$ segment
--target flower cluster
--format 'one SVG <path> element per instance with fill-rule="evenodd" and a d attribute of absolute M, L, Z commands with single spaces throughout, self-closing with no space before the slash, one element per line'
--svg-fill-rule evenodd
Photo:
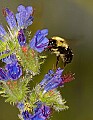
<path fill-rule="evenodd" d="M 65 105 L 66 101 L 63 100 L 61 95 L 57 88 L 61 86 L 64 86 L 64 83 L 68 82 L 74 79 L 73 74 L 70 73 L 66 75 L 63 75 L 63 71 L 65 70 L 60 68 L 60 67 L 55 70 L 49 70 L 47 74 L 46 73 L 42 81 L 35 86 L 31 91 L 29 88 L 28 83 L 32 80 L 34 76 L 40 73 L 40 65 L 44 62 L 41 60 L 46 58 L 46 56 L 42 56 L 41 53 L 47 48 L 49 43 L 49 39 L 46 37 L 48 34 L 48 30 L 46 29 L 38 30 L 32 38 L 28 44 L 26 39 L 27 39 L 25 31 L 26 30 L 28 26 L 32 25 L 34 19 L 33 14 L 33 9 L 31 6 L 25 7 L 23 5 L 19 5 L 17 9 L 17 13 L 15 14 L 10 10 L 7 8 L 4 9 L 3 12 L 4 15 L 8 24 L 7 29 L 9 30 L 7 31 L 5 30 L 1 24 L 0 27 L 0 59 L 3 63 L 3 67 L 0 67 L 0 94 L 4 97 L 6 97 L 6 102 L 9 102 L 16 106 L 19 110 L 20 114 L 19 113 L 19 118 L 22 120 L 46 120 L 50 118 L 52 111 L 53 110 L 60 111 L 58 110 L 63 110 L 68 108 L 69 107 Z"/>
<path fill-rule="evenodd" d="M 1 68 L 0 68 L 0 78 L 1 80 L 7 81 L 7 80 L 11 79 L 11 80 L 17 80 L 22 75 L 22 70 L 19 64 L 18 64 L 18 62 L 13 62 L 14 63 L 8 64 L 5 66 L 5 70 Z M 5 71 L 6 70 L 6 71 Z"/>
<path fill-rule="evenodd" d="M 50 72 L 46 75 L 45 76 L 43 80 L 41 81 L 40 86 L 41 84 L 44 88 L 44 92 L 42 93 L 45 93 L 52 89 L 56 88 L 61 85 L 63 84 L 63 80 L 61 76 L 62 76 L 62 74 L 63 70 L 59 68 L 58 68 L 56 72 L 53 74 L 53 71 L 48 71 Z"/>
<path fill-rule="evenodd" d="M 42 104 L 43 103 L 38 103 L 37 106 L 33 111 L 34 114 L 30 114 L 28 111 L 24 111 L 22 112 L 22 116 L 24 120 L 45 120 L 49 118 L 51 112 L 50 107 Z"/>

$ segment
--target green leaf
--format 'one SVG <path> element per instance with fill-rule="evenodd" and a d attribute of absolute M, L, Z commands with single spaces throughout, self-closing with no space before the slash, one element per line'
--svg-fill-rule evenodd
<path fill-rule="evenodd" d="M 3 87 L 5 91 L 4 93 L 6 93 L 1 95 L 1 96 L 6 97 L 5 103 L 6 102 L 10 102 L 10 104 L 13 103 L 19 102 L 25 99 L 27 92 L 28 94 L 28 89 L 27 85 L 29 81 L 29 79 L 25 78 L 20 78 L 17 82 L 16 80 L 16 84 L 15 81 L 7 81 L 11 83 L 9 84 L 5 83 L 4 82 Z"/>
<path fill-rule="evenodd" d="M 7 43 L 8 46 L 10 50 L 14 50 L 15 45 L 14 44 L 12 41 L 8 40 Z"/>
<path fill-rule="evenodd" d="M 7 46 L 6 42 L 4 42 L 0 40 L 0 52 L 2 52 L 6 50 L 6 44 Z"/>
<path fill-rule="evenodd" d="M 44 103 L 49 106 L 54 108 L 56 111 L 68 109 L 68 106 L 65 105 L 66 101 L 62 99 L 62 97 L 59 91 L 56 90 L 58 89 L 52 90 L 50 91 L 45 94 L 43 94 L 43 91 L 41 87 L 39 86 L 41 85 L 37 85 L 33 90 L 30 96 L 30 100 L 32 105 L 32 107 L 34 107 L 34 103 L 38 102 L 36 101 L 42 101 L 40 102 Z"/>
<path fill-rule="evenodd" d="M 10 52 L 6 54 L 2 54 L 0 57 L 0 60 L 10 55 L 10 53 L 11 55 L 13 51 Z"/>

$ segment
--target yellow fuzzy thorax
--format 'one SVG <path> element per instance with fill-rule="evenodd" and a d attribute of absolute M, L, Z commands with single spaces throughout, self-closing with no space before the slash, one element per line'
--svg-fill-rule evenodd
<path fill-rule="evenodd" d="M 61 46 L 67 48 L 68 48 L 68 45 L 66 41 L 64 41 L 66 40 L 62 38 L 57 36 L 53 36 L 52 39 L 57 41 L 57 46 Z"/>

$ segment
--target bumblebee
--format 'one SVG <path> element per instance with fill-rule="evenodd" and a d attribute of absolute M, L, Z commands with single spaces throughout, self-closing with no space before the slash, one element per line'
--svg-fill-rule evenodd
<path fill-rule="evenodd" d="M 55 36 L 53 37 L 50 39 L 49 38 L 48 50 L 51 51 L 51 52 L 56 54 L 57 58 L 56 67 L 58 66 L 59 60 L 61 58 L 63 62 L 64 67 L 69 63 L 71 63 L 73 57 L 73 53 L 66 41 L 66 40 L 60 37 Z"/>

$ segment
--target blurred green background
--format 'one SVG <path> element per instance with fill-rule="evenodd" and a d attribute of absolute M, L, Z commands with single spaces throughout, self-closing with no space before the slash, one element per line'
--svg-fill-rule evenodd
<path fill-rule="evenodd" d="M 35 12 L 34 17 L 35 17 L 33 25 L 28 28 L 32 31 L 32 35 L 34 34 L 36 30 L 46 28 L 48 28 L 49 32 L 48 39 L 52 36 L 57 35 L 61 37 L 64 37 L 70 45 L 73 50 L 74 54 L 74 57 L 72 63 L 66 66 L 64 73 L 71 71 L 76 74 L 75 75 L 75 80 L 65 85 L 65 87 L 60 89 L 63 97 L 67 102 L 67 104 L 70 108 L 66 111 L 58 112 L 54 112 L 51 118 L 51 120 L 93 120 L 93 92 L 92 94 L 93 88 L 93 52 L 93 4 L 93 0 L 0 0 L 0 23 L 2 23 L 6 28 L 6 22 L 2 14 L 2 8 L 8 7 L 9 8 L 16 13 L 16 9 L 19 4 L 22 4 L 26 6 L 31 5 L 35 8 Z M 9 105 L 9 103 L 4 103 L 4 98 L 0 97 L 0 120 L 18 120 L 17 113 L 18 115 L 18 110 L 14 107 Z M 36 76 L 31 84 L 32 86 L 34 85 L 42 79 L 45 73 L 47 73 L 48 69 L 51 69 L 53 64 L 56 60 L 54 59 L 56 59 L 55 55 L 51 55 L 50 53 L 47 53 L 48 57 L 45 62 L 46 63 L 41 66 L 41 71 L 40 75 Z"/>

